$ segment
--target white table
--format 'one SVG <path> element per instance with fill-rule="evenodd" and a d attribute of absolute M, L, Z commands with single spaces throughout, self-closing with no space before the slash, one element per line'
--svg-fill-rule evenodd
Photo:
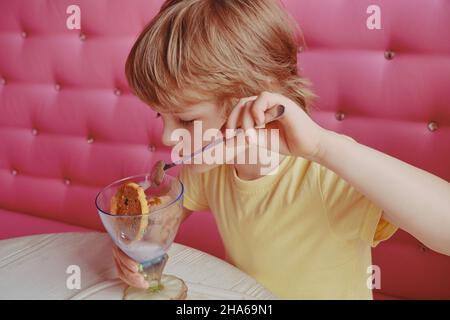
<path fill-rule="evenodd" d="M 112 253 L 111 249 L 112 241 L 106 233 L 63 233 L 61 234 L 49 234 L 9 239 L 0 241 L 0 299 L 121 299 L 126 285 L 118 279 L 112 258 Z M 175 275 L 183 279 L 188 287 L 188 299 L 275 299 L 275 297 L 252 278 L 224 261 L 195 249 L 182 245 L 174 243 L 168 252 L 169 258 L 163 273 Z M 73 288 L 74 281 L 69 281 L 69 289 L 67 284 L 68 280 L 74 279 L 77 273 L 77 267 L 79 267 L 80 289 Z"/>

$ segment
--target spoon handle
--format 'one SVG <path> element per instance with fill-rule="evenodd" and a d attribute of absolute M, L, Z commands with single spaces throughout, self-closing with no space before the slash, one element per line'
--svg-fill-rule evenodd
<path fill-rule="evenodd" d="M 189 160 L 191 160 L 196 156 L 228 140 L 232 139 L 236 136 L 245 132 L 242 128 L 237 128 L 234 136 L 227 139 L 226 140 L 223 136 L 204 146 L 200 149 L 196 151 L 189 155 L 183 157 L 173 162 L 164 165 L 164 171 L 169 169 L 175 166 L 183 163 Z M 265 111 L 265 121 L 263 125 L 256 127 L 256 129 L 260 129 L 264 127 L 264 125 L 276 120 L 282 117 L 285 111 L 285 107 L 282 105 L 277 105 Z"/>

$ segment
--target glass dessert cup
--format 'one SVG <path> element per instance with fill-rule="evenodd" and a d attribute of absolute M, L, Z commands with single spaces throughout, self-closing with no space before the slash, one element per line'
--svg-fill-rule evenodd
<path fill-rule="evenodd" d="M 175 276 L 162 274 L 164 268 L 168 258 L 167 251 L 173 242 L 182 218 L 183 206 L 183 185 L 179 180 L 166 174 L 160 186 L 153 186 L 144 191 L 147 199 L 153 199 L 157 198 L 165 200 L 156 207 L 150 206 L 150 213 L 131 215 L 121 215 L 111 213 L 112 202 L 118 190 L 122 185 L 132 182 L 138 184 L 144 181 L 146 175 L 133 176 L 114 182 L 99 192 L 96 198 L 96 206 L 103 224 L 116 245 L 128 256 L 139 263 L 139 272 L 142 273 L 149 285 L 148 289 L 129 287 L 125 290 L 124 299 L 139 299 L 143 300 L 166 299 L 186 299 L 187 288 L 183 281 Z"/>

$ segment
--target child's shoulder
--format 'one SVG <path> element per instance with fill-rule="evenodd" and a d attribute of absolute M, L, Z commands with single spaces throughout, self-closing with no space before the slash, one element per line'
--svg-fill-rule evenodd
<path fill-rule="evenodd" d="M 340 188 L 348 184 L 345 180 L 332 170 L 324 166 L 319 163 L 312 161 L 299 157 L 291 157 L 289 167 L 285 173 L 284 171 L 284 175 L 288 175 L 290 179 L 294 179 L 298 181 L 303 181 L 308 180 L 310 187 L 315 186 L 326 192 L 333 189 Z"/>

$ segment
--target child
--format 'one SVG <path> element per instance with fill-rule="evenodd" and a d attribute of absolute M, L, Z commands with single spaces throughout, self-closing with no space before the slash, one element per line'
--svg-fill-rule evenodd
<path fill-rule="evenodd" d="M 265 111 L 277 105 L 285 106 L 284 116 L 267 126 L 279 129 L 281 161 L 277 171 L 270 175 L 261 175 L 261 164 L 226 164 L 217 166 L 191 165 L 183 167 L 180 177 L 185 186 L 184 205 L 187 213 L 209 209 L 213 212 L 229 258 L 239 268 L 253 277 L 280 298 L 335 299 L 372 299 L 372 291 L 367 286 L 367 269 L 371 264 L 371 247 L 388 238 L 400 227 L 412 234 L 429 247 L 444 254 L 450 254 L 450 184 L 435 176 L 317 125 L 307 114 L 312 95 L 307 88 L 307 82 L 298 74 L 297 65 L 298 32 L 294 23 L 275 0 L 172 0 L 166 2 L 159 13 L 144 30 L 132 49 L 126 65 L 127 78 L 138 97 L 158 112 L 164 123 L 163 143 L 175 145 L 170 136 L 174 129 L 184 128 L 193 134 L 193 120 L 201 121 L 204 130 L 211 128 L 253 128 L 263 122 Z M 144 278 L 137 271 L 139 266 L 115 247 L 114 252 L 120 277 L 134 287 L 147 287 Z"/>

